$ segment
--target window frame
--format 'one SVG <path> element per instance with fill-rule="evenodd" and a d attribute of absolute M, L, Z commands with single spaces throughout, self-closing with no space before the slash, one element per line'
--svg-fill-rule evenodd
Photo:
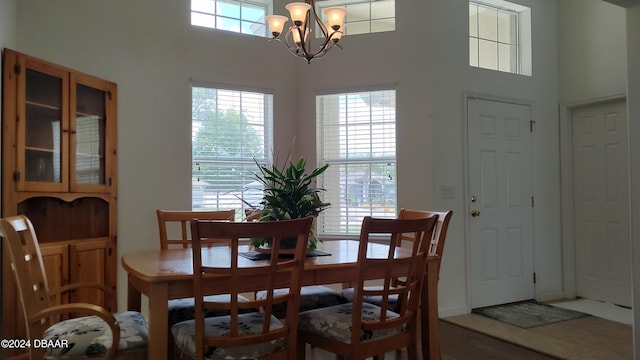
<path fill-rule="evenodd" d="M 217 12 L 207 12 L 196 9 L 194 11 L 194 0 L 190 0 L 190 20 L 191 26 L 200 27 L 210 29 L 230 32 L 240 34 L 262 37 L 270 37 L 266 20 L 264 16 L 259 19 L 260 21 L 247 20 L 242 17 L 242 9 L 244 5 L 262 7 L 265 11 L 265 15 L 273 14 L 273 0 L 209 0 L 214 2 L 216 7 L 219 1 L 226 2 L 231 2 L 238 3 L 240 10 L 240 16 L 239 18 L 223 15 L 218 15 Z M 223 19 L 238 21 L 240 25 L 239 31 L 228 30 L 218 26 L 218 18 L 225 18 Z M 211 16 L 214 18 L 214 22 L 213 26 L 201 24 L 194 24 L 194 14 L 197 14 L 207 16 Z M 263 28 L 262 34 L 250 33 L 242 31 L 244 22 L 255 24 Z"/>
<path fill-rule="evenodd" d="M 469 45 L 468 49 L 469 53 L 469 67 L 490 70 L 520 75 L 532 76 L 531 51 L 531 8 L 504 0 L 469 0 L 469 19 L 468 23 L 469 27 L 468 31 Z M 478 8 L 483 8 L 495 10 L 497 14 L 507 14 L 515 16 L 515 40 L 510 42 L 501 41 L 499 29 L 500 17 L 496 16 L 495 24 L 496 28 L 496 39 L 483 38 L 480 33 L 480 27 L 477 15 L 480 13 Z M 482 65 L 481 57 L 480 42 L 495 45 L 495 66 Z M 515 60 L 509 61 L 514 63 L 508 71 L 500 66 L 500 47 L 515 47 Z M 472 26 L 471 7 L 476 6 L 476 30 L 474 35 L 472 31 Z"/>
<path fill-rule="evenodd" d="M 394 218 L 397 214 L 397 116 L 395 99 L 398 92 L 393 86 L 368 90 L 342 91 L 316 95 L 316 117 L 317 157 L 318 167 L 329 163 L 329 168 L 318 179 L 318 187 L 328 190 L 320 194 L 324 201 L 329 201 L 332 205 L 320 214 L 317 221 L 318 234 L 324 239 L 339 238 L 358 238 L 363 216 L 389 217 Z M 373 94 L 379 92 L 393 97 L 394 105 L 383 109 L 394 109 L 390 119 L 387 114 L 381 121 L 379 114 L 370 116 L 369 123 L 355 121 L 351 124 L 340 124 L 339 105 L 327 112 L 328 106 L 320 104 L 327 97 L 346 98 L 363 94 Z M 369 157 L 359 157 L 356 150 L 353 157 L 343 157 L 340 153 L 347 153 L 354 150 L 345 149 L 344 144 L 349 142 L 347 133 L 332 134 L 342 127 L 348 127 L 352 130 L 363 125 L 383 127 L 375 131 L 371 130 L 367 140 L 369 149 L 389 149 L 389 132 L 389 127 L 385 128 L 385 124 L 390 124 L 393 129 L 392 143 L 393 155 L 374 156 L 372 151 L 367 152 Z M 339 172 L 349 167 L 369 165 L 369 172 L 360 178 L 349 174 L 348 170 L 343 173 Z M 352 188 L 361 185 L 363 194 L 368 191 L 368 195 L 364 195 L 370 202 L 369 206 L 359 205 L 362 200 L 354 200 Z M 384 207 L 372 206 L 374 195 L 383 198 Z M 371 143 L 376 140 L 374 133 L 382 134 L 382 141 L 378 147 Z M 333 140 L 338 146 L 327 146 L 326 139 L 342 138 L 342 142 Z M 371 191 L 373 185 L 380 186 L 381 194 Z M 360 184 L 359 179 L 369 180 L 367 184 Z M 373 176 L 375 168 L 384 170 Z M 390 183 L 379 182 L 389 176 Z M 332 131 L 326 131 L 328 126 L 337 127 Z M 369 112 L 373 113 L 374 106 L 369 105 Z M 352 118 L 359 118 L 360 114 L 356 113 Z M 392 201 L 388 202 L 388 196 L 392 196 Z M 326 119 L 332 117 L 328 125 Z M 339 155 L 329 155 L 329 151 Z M 332 112 L 328 116 L 323 113 Z"/>
<path fill-rule="evenodd" d="M 192 166 L 191 177 L 192 181 L 191 190 L 191 210 L 225 210 L 236 209 L 236 220 L 242 220 L 244 216 L 244 210 L 252 207 L 243 201 L 247 201 L 254 206 L 258 206 L 262 196 L 262 189 L 256 186 L 257 180 L 255 176 L 258 172 L 258 165 L 268 165 L 272 163 L 273 159 L 274 133 L 273 128 L 273 92 L 268 90 L 237 87 L 233 86 L 198 82 L 192 82 L 191 87 L 192 109 L 192 117 L 191 124 L 192 128 L 191 157 Z M 236 94 L 233 98 L 224 100 L 234 102 L 233 110 L 240 111 L 241 124 L 247 109 L 242 104 L 242 100 L 237 98 L 244 95 L 257 97 L 262 95 L 261 115 L 257 113 L 249 114 L 254 116 L 262 116 L 263 121 L 260 125 L 262 129 L 262 156 L 258 157 L 254 154 L 250 156 L 237 157 L 221 156 L 194 156 L 194 144 L 199 128 L 204 128 L 203 120 L 195 118 L 193 109 L 194 91 L 201 88 L 225 93 Z M 216 199 L 212 200 L 212 204 L 207 204 L 205 198 L 208 183 L 202 170 L 202 164 L 217 165 L 232 164 L 243 173 L 240 181 L 242 185 L 225 192 L 209 192 L 216 195 Z M 221 109 L 227 111 L 230 107 L 223 109 L 220 105 L 221 98 L 214 98 L 216 117 Z M 216 124 L 225 123 L 226 119 L 215 118 Z M 246 126 L 251 125 L 247 117 Z M 246 134 L 241 132 L 241 136 Z M 221 196 L 225 200 L 220 200 Z M 239 106 L 236 102 L 240 102 Z"/>
<path fill-rule="evenodd" d="M 345 19 L 344 35 L 347 36 L 385 32 L 396 31 L 396 16 L 395 11 L 392 17 L 378 18 L 371 19 L 371 4 L 381 1 L 393 1 L 394 10 L 396 5 L 396 0 L 318 0 L 316 3 L 316 12 L 325 23 L 326 19 L 323 10 L 328 7 L 333 6 L 345 6 L 347 9 L 347 15 Z M 369 17 L 366 19 L 356 21 L 360 23 L 368 22 L 369 31 L 365 32 L 361 32 L 349 33 L 349 25 L 355 23 L 349 20 L 349 6 L 359 5 L 363 4 L 369 4 Z M 388 20 L 393 19 L 393 29 L 387 30 L 372 31 L 372 23 L 376 21 Z M 316 37 L 321 37 L 322 32 L 317 29 L 316 32 Z"/>

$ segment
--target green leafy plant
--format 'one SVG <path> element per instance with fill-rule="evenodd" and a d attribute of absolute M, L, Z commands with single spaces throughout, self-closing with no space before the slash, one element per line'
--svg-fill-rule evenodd
<path fill-rule="evenodd" d="M 301 218 L 309 216 L 315 217 L 331 204 L 323 202 L 318 195 L 326 189 L 315 187 L 315 179 L 328 168 L 328 164 L 314 169 L 308 174 L 305 169 L 306 161 L 304 157 L 300 157 L 296 163 L 290 162 L 286 167 L 279 169 L 276 164 L 269 166 L 259 165 L 259 173 L 255 174 L 257 179 L 263 186 L 263 197 L 261 202 L 262 214 L 260 221 L 269 221 Z M 309 250 L 316 249 L 318 241 L 321 241 L 316 235 L 313 227 L 309 240 Z M 252 239 L 252 245 L 259 247 L 265 244 L 270 245 L 270 239 Z M 282 247 L 287 248 L 295 247 L 296 238 L 291 239 L 283 239 Z"/>

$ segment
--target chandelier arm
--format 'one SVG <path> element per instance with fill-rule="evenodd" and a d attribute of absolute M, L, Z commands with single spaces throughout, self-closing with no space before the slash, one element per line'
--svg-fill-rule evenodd
<path fill-rule="evenodd" d="M 295 26 L 291 26 L 288 31 L 284 34 L 284 41 L 280 41 L 289 51 L 292 54 L 299 57 L 303 57 L 306 58 L 306 53 L 305 55 L 304 49 L 301 53 L 301 48 L 298 44 L 293 41 L 294 46 L 292 45 L 290 41 L 290 37 L 293 38 L 293 36 L 292 31 L 296 31 Z"/>
<path fill-rule="evenodd" d="M 323 34 L 323 38 L 328 39 L 330 36 L 327 29 L 325 29 L 325 27 L 318 15 L 316 11 L 314 2 L 315 1 L 311 0 L 310 3 L 312 7 L 312 9 L 315 21 L 317 23 L 321 30 Z"/>

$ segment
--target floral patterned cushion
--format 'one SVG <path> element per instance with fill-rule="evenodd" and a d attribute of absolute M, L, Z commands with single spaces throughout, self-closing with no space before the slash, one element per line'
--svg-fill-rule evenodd
<path fill-rule="evenodd" d="M 349 302 L 336 290 L 325 286 L 315 285 L 313 286 L 303 286 L 301 289 L 299 311 L 305 311 L 318 308 L 332 306 L 342 304 Z M 279 313 L 284 314 L 286 311 L 286 305 L 282 304 L 278 304 L 274 306 L 273 312 L 277 314 Z M 274 290 L 274 296 L 280 295 L 288 293 L 289 289 L 287 288 Z M 262 299 L 266 297 L 266 291 L 260 291 L 256 293 L 256 299 Z"/>
<path fill-rule="evenodd" d="M 372 304 L 376 305 L 380 305 L 382 301 L 382 296 L 364 296 L 362 301 Z M 341 295 L 350 302 L 352 302 L 354 297 L 354 288 L 349 288 L 341 290 Z M 388 301 L 389 305 L 389 308 L 393 310 L 398 301 L 398 294 L 390 295 Z M 371 286 L 366 289 L 382 289 L 382 286 Z"/>
<path fill-rule="evenodd" d="M 312 310 L 300 313 L 297 327 L 301 330 L 344 343 L 351 343 L 352 315 L 352 303 L 340 305 Z M 405 331 L 405 327 L 401 326 L 396 328 L 373 331 L 365 331 L 361 337 L 363 341 L 386 337 L 395 335 Z M 362 308 L 362 319 L 369 320 L 379 319 L 381 310 L 378 306 L 367 303 L 363 303 Z M 399 316 L 396 313 L 387 310 L 387 318 L 394 318 Z"/>
<path fill-rule="evenodd" d="M 46 350 L 45 357 L 50 359 L 62 356 L 69 357 L 86 357 L 103 355 L 112 344 L 112 333 L 107 324 L 100 318 L 96 316 L 86 316 L 62 321 L 48 328 L 42 337 L 52 343 L 62 344 L 66 342 L 68 346 L 56 348 L 51 347 Z M 140 348 L 146 348 L 148 339 L 148 329 L 145 319 L 139 312 L 129 311 L 115 314 L 114 315 L 120 327 L 120 341 L 118 347 L 119 351 L 123 351 Z"/>
<path fill-rule="evenodd" d="M 194 319 L 194 306 L 195 302 L 194 298 L 183 298 L 181 299 L 177 299 L 169 300 L 168 309 L 168 323 L 169 327 L 179 322 Z M 221 294 L 217 295 L 205 296 L 206 301 L 225 302 L 230 302 L 230 294 Z M 228 315 L 230 313 L 225 310 L 208 310 L 205 315 L 205 317 L 211 317 Z M 240 295 L 238 297 L 239 301 L 247 301 L 247 298 Z"/>
<path fill-rule="evenodd" d="M 260 343 L 247 346 L 231 348 L 221 348 L 209 347 L 205 352 L 205 359 L 252 359 L 259 358 L 267 354 L 284 350 L 285 344 L 281 338 L 270 342 Z M 178 350 L 191 357 L 195 357 L 195 320 L 188 320 L 174 325 L 171 329 Z M 262 313 L 253 312 L 239 315 L 239 327 L 241 334 L 249 334 L 261 332 L 264 317 Z M 210 336 L 227 336 L 230 332 L 230 316 L 222 316 L 218 317 L 205 318 L 205 333 Z M 282 327 L 281 322 L 273 316 L 271 318 L 271 329 L 277 329 Z"/>

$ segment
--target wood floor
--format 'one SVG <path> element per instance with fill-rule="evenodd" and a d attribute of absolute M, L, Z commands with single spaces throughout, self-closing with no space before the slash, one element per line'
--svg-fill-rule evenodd
<path fill-rule="evenodd" d="M 544 355 L 497 339 L 447 322 L 440 321 L 441 336 L 442 360 L 542 360 L 557 359 L 557 358 Z M 306 355 L 306 360 L 336 360 L 335 355 L 326 352 L 320 349 L 314 348 L 307 348 Z M 407 360 L 406 350 L 396 353 L 389 353 L 385 356 L 385 360 Z"/>
<path fill-rule="evenodd" d="M 581 360 L 625 360 L 633 358 L 632 333 L 631 326 L 593 316 L 529 329 L 522 329 L 474 314 L 468 314 L 440 321 L 442 360 L 541 360 L 558 359 Z M 307 349 L 306 360 L 335 360 L 336 356 L 319 349 Z M 406 350 L 396 353 L 388 353 L 384 360 L 407 360 Z M 469 329 L 475 328 L 489 335 Z M 531 350 L 526 347 L 540 350 Z"/>
<path fill-rule="evenodd" d="M 561 359 L 578 360 L 620 360 L 633 359 L 633 331 L 631 325 L 604 319 L 596 316 L 592 316 L 525 329 L 513 326 L 475 314 L 469 314 L 446 318 L 446 321 L 455 323 L 510 342 L 538 350 Z"/>

